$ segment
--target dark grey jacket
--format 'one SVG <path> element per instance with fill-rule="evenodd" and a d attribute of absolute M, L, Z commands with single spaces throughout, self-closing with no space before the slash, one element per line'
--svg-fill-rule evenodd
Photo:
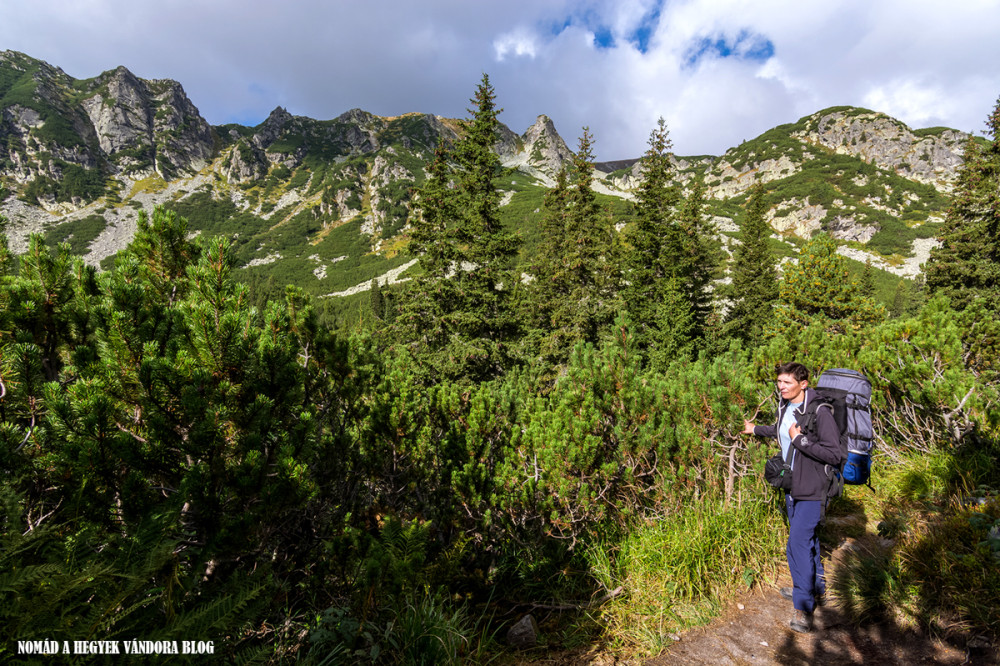
<path fill-rule="evenodd" d="M 834 471 L 842 468 L 847 456 L 846 448 L 841 444 L 839 430 L 834 419 L 832 408 L 826 404 L 820 404 L 816 410 L 815 432 L 805 433 L 806 417 L 810 401 L 817 399 L 814 390 L 807 387 L 802 405 L 795 409 L 794 416 L 803 433 L 792 440 L 792 483 L 791 496 L 798 500 L 826 500 Z M 781 398 L 775 425 L 754 426 L 754 434 L 777 439 L 778 429 L 789 403 Z"/>

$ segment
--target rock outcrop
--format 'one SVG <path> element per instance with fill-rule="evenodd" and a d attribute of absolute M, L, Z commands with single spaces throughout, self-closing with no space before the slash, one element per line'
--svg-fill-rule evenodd
<path fill-rule="evenodd" d="M 185 94 L 179 83 L 169 80 L 142 81 L 122 66 L 99 77 L 89 85 L 93 92 L 79 103 L 89 118 L 102 154 L 119 170 L 128 173 L 152 168 L 163 178 L 170 179 L 182 173 L 194 173 L 206 166 L 213 156 L 213 136 L 211 128 Z"/>
<path fill-rule="evenodd" d="M 122 66 L 91 79 L 77 81 L 59 69 L 16 52 L 0 52 L 0 65 L 14 81 L 22 101 L 3 108 L 0 136 L 7 136 L 7 159 L 15 166 L 6 173 L 19 182 L 27 182 L 41 176 L 59 179 L 68 163 L 88 170 L 101 169 L 105 174 L 137 177 L 154 172 L 167 179 L 197 172 L 209 163 L 213 157 L 214 137 L 211 128 L 185 94 L 180 84 L 170 80 L 143 81 Z"/>
<path fill-rule="evenodd" d="M 962 154 L 969 134 L 946 128 L 932 128 L 918 134 L 899 121 L 883 114 L 861 109 L 850 108 L 820 112 L 809 117 L 807 129 L 794 135 L 809 143 L 822 146 L 839 154 L 852 155 L 883 168 L 890 169 L 909 179 L 930 184 L 945 191 L 951 190 L 957 168 L 962 162 Z"/>
<path fill-rule="evenodd" d="M 553 184 L 556 174 L 573 159 L 573 154 L 557 131 L 552 120 L 547 115 L 539 115 L 534 123 L 519 138 L 511 132 L 505 141 L 502 137 L 497 150 L 505 166 L 523 169 L 547 184 Z"/>

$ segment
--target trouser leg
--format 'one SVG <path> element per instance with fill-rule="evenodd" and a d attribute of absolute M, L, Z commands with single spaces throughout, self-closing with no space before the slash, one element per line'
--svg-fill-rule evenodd
<path fill-rule="evenodd" d="M 815 572 L 814 585 L 814 593 L 817 598 L 825 595 L 826 589 L 825 571 L 823 565 L 821 557 L 821 550 L 818 535 L 815 534 L 816 530 L 814 528 L 814 539 L 815 543 L 814 552 L 814 567 Z M 817 521 L 817 527 L 822 518 L 822 512 L 819 521 Z"/>
<path fill-rule="evenodd" d="M 797 501 L 789 496 L 785 498 L 789 521 L 789 537 L 786 549 L 786 554 L 793 583 L 793 604 L 796 609 L 811 613 L 815 606 L 815 596 L 824 593 L 823 568 L 820 559 L 820 548 L 816 530 L 822 516 L 823 501 Z"/>

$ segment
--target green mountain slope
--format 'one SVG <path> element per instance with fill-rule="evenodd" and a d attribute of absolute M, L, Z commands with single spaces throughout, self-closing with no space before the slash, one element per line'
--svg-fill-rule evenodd
<path fill-rule="evenodd" d="M 52 243 L 67 241 L 93 264 L 106 263 L 133 237 L 137 212 L 162 203 L 186 216 L 195 232 L 231 237 L 248 280 L 295 284 L 318 296 L 341 296 L 366 289 L 371 279 L 402 280 L 414 270 L 408 250 L 407 225 L 414 196 L 438 141 L 453 142 L 463 129 L 460 121 L 416 113 L 386 119 L 355 108 L 330 121 L 294 116 L 279 107 L 259 126 L 209 126 L 175 81 L 142 81 L 123 67 L 79 81 L 45 63 L 11 51 L 0 53 L 0 212 L 10 220 L 8 231 L 14 250 L 24 248 L 29 232 L 43 232 Z M 750 186 L 760 180 L 767 184 L 768 217 L 779 241 L 793 244 L 822 229 L 841 240 L 849 257 L 912 278 L 938 230 L 966 135 L 943 127 L 915 131 L 882 113 L 838 106 L 770 130 L 718 156 L 676 157 L 677 177 L 684 186 L 701 177 L 708 187 L 709 211 L 726 237 L 738 238 L 736 222 Z M 543 116 L 521 136 L 505 128 L 496 148 L 512 175 L 496 185 L 504 192 L 504 221 L 524 239 L 520 259 L 526 266 L 538 241 L 538 222 L 545 190 L 572 154 L 548 117 Z M 642 177 L 638 159 L 598 165 L 596 188 L 622 228 L 631 220 L 631 196 Z"/>

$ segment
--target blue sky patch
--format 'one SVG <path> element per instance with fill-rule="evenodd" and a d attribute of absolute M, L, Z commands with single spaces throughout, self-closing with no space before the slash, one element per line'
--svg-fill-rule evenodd
<path fill-rule="evenodd" d="M 637 27 L 626 34 L 618 34 L 618 39 L 610 26 L 604 22 L 604 17 L 598 12 L 593 9 L 587 9 L 571 15 L 560 21 L 550 23 L 544 26 L 544 30 L 554 37 L 559 35 L 572 25 L 584 28 L 592 32 L 594 36 L 593 45 L 600 50 L 615 48 L 619 40 L 623 40 L 633 45 L 642 53 L 647 53 L 650 46 L 650 41 L 659 23 L 664 0 L 657 0 L 649 10 L 641 19 Z"/>
<path fill-rule="evenodd" d="M 605 26 L 601 26 L 593 30 L 594 34 L 594 43 L 597 48 L 602 49 L 611 48 L 616 44 L 610 28 Z"/>
<path fill-rule="evenodd" d="M 615 37 L 610 27 L 602 22 L 601 16 L 592 10 L 584 12 L 566 18 L 563 22 L 551 24 L 548 30 L 551 35 L 557 36 L 572 25 L 576 25 L 591 31 L 594 35 L 593 44 L 597 49 L 609 49 L 616 46 Z"/>
<path fill-rule="evenodd" d="M 685 68 L 694 68 L 703 58 L 732 58 L 755 62 L 763 62 L 771 58 L 775 52 L 774 44 L 768 38 L 763 35 L 744 30 L 734 37 L 723 35 L 716 35 L 705 37 L 695 40 L 685 53 L 684 64 Z"/>
<path fill-rule="evenodd" d="M 663 3 L 661 1 L 656 3 L 652 9 L 643 17 L 638 28 L 629 36 L 629 41 L 634 44 L 639 51 L 644 54 L 648 52 L 650 39 L 659 22 Z"/>

